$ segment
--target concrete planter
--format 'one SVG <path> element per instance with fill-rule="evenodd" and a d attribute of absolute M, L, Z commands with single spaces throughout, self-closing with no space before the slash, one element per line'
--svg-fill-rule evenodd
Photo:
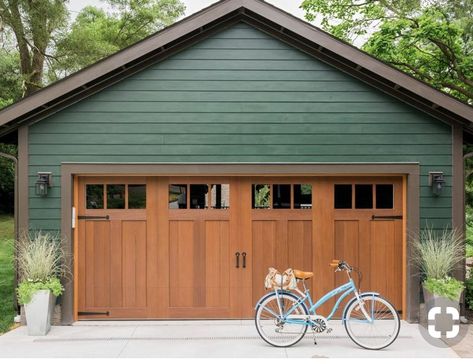
<path fill-rule="evenodd" d="M 457 300 L 451 300 L 446 297 L 436 295 L 427 290 L 423 285 L 423 291 L 426 313 L 427 317 L 428 314 L 433 307 L 441 307 L 443 313 L 446 307 L 451 307 L 455 308 L 460 313 L 460 306 L 459 302 L 461 293 Z M 438 327 L 441 326 L 443 322 L 436 322 L 436 329 L 438 330 L 445 331 L 450 330 L 450 325 L 448 322 L 444 323 L 449 326 L 443 327 Z"/>
<path fill-rule="evenodd" d="M 33 294 L 31 301 L 29 303 L 24 305 L 25 307 L 26 318 L 28 335 L 33 336 L 43 336 L 47 334 L 51 327 L 51 318 L 56 298 L 49 290 L 39 290 Z"/>

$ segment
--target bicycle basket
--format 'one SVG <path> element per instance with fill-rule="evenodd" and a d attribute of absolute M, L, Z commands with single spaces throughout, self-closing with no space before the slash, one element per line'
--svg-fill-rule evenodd
<path fill-rule="evenodd" d="M 291 290 L 297 288 L 297 283 L 296 278 L 294 274 L 293 269 L 290 268 L 285 271 L 281 273 L 271 266 L 267 275 L 265 279 L 265 289 L 278 289 Z"/>

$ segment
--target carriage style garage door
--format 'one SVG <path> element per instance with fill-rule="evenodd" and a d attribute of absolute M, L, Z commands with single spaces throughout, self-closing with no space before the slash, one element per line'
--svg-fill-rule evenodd
<path fill-rule="evenodd" d="M 264 292 L 263 281 L 269 266 L 282 270 L 290 267 L 316 272 L 310 287 L 318 296 L 346 278 L 335 273 L 328 265 L 332 259 L 345 259 L 362 271 L 361 290 L 377 290 L 387 297 L 401 310 L 403 286 L 403 188 L 402 177 L 129 177 L 79 177 L 75 205 L 78 212 L 76 251 L 76 311 L 78 319 L 215 318 L 244 318 L 253 316 L 253 305 Z"/>

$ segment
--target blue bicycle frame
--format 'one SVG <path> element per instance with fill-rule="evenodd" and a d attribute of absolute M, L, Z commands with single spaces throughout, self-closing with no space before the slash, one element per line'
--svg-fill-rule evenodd
<path fill-rule="evenodd" d="M 308 289 L 305 289 L 304 296 L 299 299 L 297 304 L 292 307 L 291 309 L 286 312 L 283 318 L 284 321 L 290 323 L 301 323 L 302 320 L 298 319 L 288 319 L 287 317 L 296 310 L 299 305 L 308 301 L 308 307 L 309 313 L 316 314 L 316 310 L 327 301 L 336 295 L 341 294 L 337 300 L 329 315 L 325 318 L 329 321 L 337 310 L 341 302 L 350 294 L 355 292 L 356 288 L 354 281 L 350 278 L 349 282 L 334 289 L 323 296 L 317 302 L 313 303 Z M 311 323 L 304 320 L 305 324 L 309 325 Z M 278 295 L 278 292 L 275 293 Z"/>

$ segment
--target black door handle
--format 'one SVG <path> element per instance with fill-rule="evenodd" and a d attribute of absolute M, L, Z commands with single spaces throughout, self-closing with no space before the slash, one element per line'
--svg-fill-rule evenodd
<path fill-rule="evenodd" d="M 240 253 L 238 252 L 235 253 L 236 259 L 236 268 L 239 268 L 239 261 Z"/>
<path fill-rule="evenodd" d="M 243 259 L 243 263 L 242 267 L 245 268 L 246 268 L 246 257 L 247 253 L 245 252 L 243 252 L 242 255 Z"/>

